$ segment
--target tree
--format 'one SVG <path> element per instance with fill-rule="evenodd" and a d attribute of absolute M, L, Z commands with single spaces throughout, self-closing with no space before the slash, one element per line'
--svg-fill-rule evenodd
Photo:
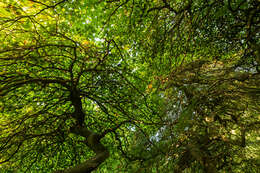
<path fill-rule="evenodd" d="M 257 136 L 259 124 L 257 107 L 259 107 L 259 57 L 259 36 L 257 32 L 259 21 L 259 2 L 253 1 L 163 1 L 111 1 L 111 7 L 116 6 L 124 12 L 122 21 L 127 21 L 128 25 L 121 26 L 122 30 L 131 31 L 135 43 L 131 49 L 137 49 L 139 57 L 149 64 L 149 71 L 155 75 L 151 83 L 158 89 L 153 92 L 163 94 L 167 99 L 164 117 L 166 122 L 173 121 L 168 125 L 163 126 L 158 132 L 160 136 L 158 145 L 165 149 L 164 154 L 158 154 L 156 158 L 147 165 L 140 163 L 141 167 L 145 167 L 148 172 L 154 171 L 155 167 L 159 167 L 157 172 L 182 171 L 198 172 L 202 169 L 206 172 L 226 171 L 231 172 L 247 171 L 258 172 L 259 158 L 251 154 L 255 152 L 247 148 L 257 145 Z M 160 162 L 162 166 L 157 166 L 155 162 Z M 252 147 L 259 151 L 258 147 Z M 121 11 L 114 8 L 117 12 Z"/>
<path fill-rule="evenodd" d="M 58 170 L 62 172 L 125 172 L 183 172 L 217 172 L 224 171 L 233 172 L 258 171 L 259 158 L 255 153 L 260 150 L 256 143 L 259 137 L 259 60 L 259 45 L 257 27 L 259 23 L 259 1 L 207 1 L 201 0 L 189 1 L 108 1 L 104 2 L 92 1 L 43 1 L 26 0 L 24 1 L 5 1 L 1 4 L 1 40 L 3 45 L 0 51 L 0 94 L 1 98 L 0 137 L 0 160 L 3 170 L 50 172 Z"/>
<path fill-rule="evenodd" d="M 64 1 L 49 5 L 36 1 L 29 1 L 22 4 L 13 2 L 10 6 L 23 11 L 14 17 L 10 15 L 2 20 L 2 39 L 5 44 L 1 51 L 1 163 L 9 162 L 11 166 L 15 167 L 17 163 L 28 169 L 37 170 L 50 170 L 65 166 L 73 165 L 81 161 L 81 157 L 79 153 L 83 152 L 88 155 L 83 149 L 86 144 L 96 155 L 89 160 L 73 168 L 66 170 L 66 172 L 90 172 L 98 167 L 109 155 L 108 149 L 99 141 L 109 133 L 112 133 L 121 126 L 139 119 L 131 114 L 142 114 L 137 110 L 141 102 L 142 92 L 130 80 L 135 79 L 135 74 L 130 71 L 131 63 L 126 62 L 123 56 L 118 56 L 120 50 L 116 45 L 116 41 L 108 40 L 97 44 L 81 36 L 79 38 L 67 36 L 74 32 L 64 33 L 67 29 L 62 30 L 59 22 L 65 19 L 61 16 L 60 21 L 57 14 L 52 10 L 48 10 L 66 2 Z M 34 4 L 28 10 L 21 6 L 29 2 Z M 41 167 L 32 165 L 40 161 Z M 70 132 L 79 136 L 69 136 Z M 143 111 L 150 111 L 143 108 L 139 108 Z M 48 166 L 44 168 L 44 161 Z M 26 14 L 31 12 L 34 14 Z"/>

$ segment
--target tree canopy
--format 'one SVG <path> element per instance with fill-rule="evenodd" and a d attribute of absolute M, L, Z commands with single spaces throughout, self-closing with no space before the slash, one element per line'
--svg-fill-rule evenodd
<path fill-rule="evenodd" d="M 109 0 L 102 1 L 94 0 L 85 1 L 81 0 L 1 0 L 0 5 L 0 40 L 2 44 L 0 51 L 0 171 L 4 173 L 15 172 L 57 172 L 71 173 L 104 172 L 139 172 L 182 173 L 205 172 L 209 173 L 224 172 L 258 173 L 260 165 L 260 62 L 259 19 L 260 5 L 258 0 Z"/>

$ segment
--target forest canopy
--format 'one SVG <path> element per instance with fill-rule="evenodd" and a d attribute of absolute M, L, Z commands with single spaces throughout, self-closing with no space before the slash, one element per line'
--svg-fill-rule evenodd
<path fill-rule="evenodd" d="M 170 173 L 187 173 L 202 172 L 209 173 L 226 172 L 256 173 L 260 171 L 260 41 L 260 1 L 254 0 L 80 0 L 1 0 L 0 5 L 0 98 L 0 172 L 7 173 L 50 173 L 118 173 Z"/>

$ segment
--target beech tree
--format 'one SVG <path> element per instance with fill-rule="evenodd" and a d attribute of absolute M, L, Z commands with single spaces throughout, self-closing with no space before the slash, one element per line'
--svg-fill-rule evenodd
<path fill-rule="evenodd" d="M 255 0 L 244 1 L 216 0 L 209 1 L 205 0 L 169 1 L 165 0 L 151 1 L 118 0 L 104 1 L 91 0 L 87 1 L 75 0 L 46 1 L 24 0 L 5 0 L 0 3 L 0 37 L 2 45 L 0 49 L 0 167 L 0 172 L 58 172 L 75 173 L 100 172 L 258 172 L 260 163 L 259 152 L 260 77 L 259 70 L 259 2 Z"/>

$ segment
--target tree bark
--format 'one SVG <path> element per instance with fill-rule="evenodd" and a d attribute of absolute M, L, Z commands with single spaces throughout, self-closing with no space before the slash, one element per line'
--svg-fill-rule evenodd
<path fill-rule="evenodd" d="M 80 127 L 78 126 L 70 130 L 72 133 L 85 137 L 86 139 L 84 142 L 89 148 L 93 150 L 96 154 L 94 157 L 74 167 L 63 170 L 57 171 L 54 173 L 89 173 L 93 171 L 94 170 L 109 157 L 109 151 L 103 145 L 100 141 L 101 137 L 102 136 L 98 134 L 89 130 L 85 127 Z"/>

